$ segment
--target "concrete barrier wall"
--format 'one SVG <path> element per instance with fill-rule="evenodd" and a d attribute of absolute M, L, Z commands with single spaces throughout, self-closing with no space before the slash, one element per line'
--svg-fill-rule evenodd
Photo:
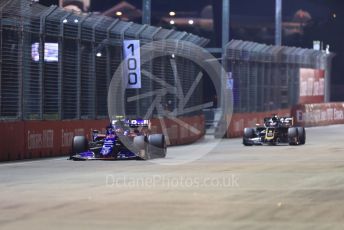
<path fill-rule="evenodd" d="M 295 122 L 299 125 L 308 127 L 313 126 L 318 126 L 336 124 L 344 124 L 344 103 L 321 103 L 317 104 L 311 104 L 299 105 L 293 108 L 292 113 L 295 118 Z"/>
<path fill-rule="evenodd" d="M 176 120 L 165 119 L 163 120 L 165 124 L 169 139 L 166 141 L 170 145 L 177 145 L 188 144 L 193 142 L 199 139 L 204 135 L 205 131 L 205 119 L 203 115 L 198 116 L 186 117 L 180 117 Z M 151 125 L 151 129 L 153 133 L 163 133 L 163 128 L 161 124 L 162 122 L 158 119 L 153 119 Z"/>
<path fill-rule="evenodd" d="M 86 121 L 27 121 L 5 122 L 0 122 L 1 137 L 0 140 L 0 161 L 12 160 L 29 159 L 44 157 L 48 157 L 66 155 L 69 153 L 71 146 L 71 142 L 74 135 L 85 135 L 89 138 L 92 129 L 104 129 L 109 122 L 105 120 L 96 120 L 90 121 L 84 120 Z"/>
<path fill-rule="evenodd" d="M 4 161 L 39 158 L 44 157 L 63 156 L 68 155 L 71 149 L 72 139 L 74 135 L 86 135 L 90 140 L 91 131 L 95 129 L 105 132 L 105 127 L 109 124 L 109 120 L 73 120 L 71 121 L 24 121 L 0 122 L 0 130 L 1 134 L 0 141 L 0 161 Z M 204 135 L 204 116 L 195 116 L 193 117 L 183 117 L 179 118 L 178 123 L 165 119 L 166 129 L 170 137 L 170 145 L 186 144 L 190 143 L 198 139 Z M 152 129 L 153 133 L 161 132 L 162 128 L 158 119 L 152 120 Z M 190 132 L 188 125 L 199 128 L 199 132 Z"/>
<path fill-rule="evenodd" d="M 22 156 L 24 152 L 25 147 L 25 143 L 24 140 L 27 139 L 24 130 L 25 129 L 24 122 L 0 122 L 0 161 L 10 160 L 21 159 Z"/>
<path fill-rule="evenodd" d="M 72 138 L 75 135 L 85 135 L 89 138 L 92 130 L 97 129 L 103 132 L 109 120 L 83 120 L 81 121 L 28 121 L 0 122 L 0 130 L 1 134 L 0 143 L 0 161 L 16 160 L 68 155 L 70 151 Z M 237 113 L 232 115 L 226 136 L 230 138 L 237 137 L 241 137 L 245 127 L 253 127 L 258 123 L 262 123 L 264 118 L 273 114 L 277 114 L 280 116 L 293 116 L 296 124 L 304 127 L 337 124 L 344 124 L 344 103 L 322 103 L 314 104 L 298 105 L 291 109 L 287 109 L 256 113 Z M 168 141 L 169 145 L 179 145 L 192 143 L 200 138 L 205 134 L 204 125 L 205 121 L 204 116 L 195 116 L 191 117 L 181 117 L 174 121 L 165 118 L 162 122 L 158 119 L 153 119 L 151 125 L 152 133 L 161 133 L 163 129 L 162 123 L 165 123 L 165 127 L 169 137 Z"/>

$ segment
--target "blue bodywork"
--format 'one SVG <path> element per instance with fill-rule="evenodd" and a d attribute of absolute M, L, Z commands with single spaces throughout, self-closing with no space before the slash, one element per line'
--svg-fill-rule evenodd
<path fill-rule="evenodd" d="M 103 141 L 104 141 L 100 149 L 100 152 L 99 150 L 91 149 L 85 152 L 79 153 L 73 156 L 72 155 L 72 159 L 77 160 L 91 160 L 102 159 L 106 160 L 123 159 L 133 159 L 137 158 L 137 155 L 126 148 L 124 148 L 122 144 L 119 144 L 119 137 L 115 135 L 111 134 L 112 135 L 107 135 Z M 96 152 L 98 152 L 99 151 L 98 155 Z"/>
<path fill-rule="evenodd" d="M 102 159 L 106 160 L 125 159 L 133 159 L 138 158 L 138 154 L 131 151 L 123 144 L 122 137 L 130 142 L 137 136 L 145 135 L 142 132 L 138 131 L 137 127 L 148 127 L 149 121 L 147 120 L 138 119 L 134 120 L 114 120 L 110 125 L 106 127 L 106 134 L 100 134 L 96 130 L 92 132 L 92 140 L 93 141 L 89 142 L 82 136 L 83 140 L 77 144 L 79 148 L 73 149 L 73 154 L 70 159 L 77 160 L 89 160 Z M 88 145 L 88 148 L 82 147 Z M 84 144 L 83 141 L 88 142 Z M 73 146 L 74 144 L 74 138 L 73 140 Z"/>

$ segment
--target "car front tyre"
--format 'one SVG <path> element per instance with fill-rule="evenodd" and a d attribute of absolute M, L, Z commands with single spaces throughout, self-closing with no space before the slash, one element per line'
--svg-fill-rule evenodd
<path fill-rule="evenodd" d="M 243 141 L 243 145 L 246 146 L 251 146 L 253 145 L 250 140 L 250 139 L 254 137 L 255 130 L 252 128 L 245 128 L 244 130 Z"/>
<path fill-rule="evenodd" d="M 73 137 L 72 146 L 72 152 L 70 156 L 71 157 L 73 156 L 71 155 L 78 154 L 84 152 L 86 152 L 88 149 L 88 141 L 85 136 L 75 136 Z"/>

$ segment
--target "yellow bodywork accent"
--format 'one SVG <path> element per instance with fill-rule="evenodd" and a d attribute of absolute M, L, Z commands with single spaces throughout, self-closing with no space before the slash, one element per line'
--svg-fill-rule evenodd
<path fill-rule="evenodd" d="M 266 140 L 270 140 L 274 139 L 274 131 L 272 130 L 267 129 L 266 131 L 265 138 Z"/>

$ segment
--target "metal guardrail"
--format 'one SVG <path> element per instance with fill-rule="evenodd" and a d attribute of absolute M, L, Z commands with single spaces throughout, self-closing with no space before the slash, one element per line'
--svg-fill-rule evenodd
<path fill-rule="evenodd" d="M 122 60 L 122 39 L 140 39 L 142 45 L 158 40 L 167 39 L 176 39 L 191 42 L 202 47 L 209 41 L 192 34 L 150 26 L 121 21 L 107 17 L 91 14 L 79 14 L 66 11 L 56 6 L 46 7 L 28 0 L 2 0 L 0 4 L 0 90 L 0 120 L 16 119 L 35 120 L 47 119 L 51 120 L 68 119 L 98 119 L 107 117 L 107 86 Z M 156 76 L 161 77 L 167 82 L 173 81 L 174 76 L 170 67 L 166 67 L 166 63 L 171 62 L 165 56 L 144 64 L 144 68 L 151 70 Z M 179 58 L 175 58 L 184 87 L 189 87 L 198 68 L 189 61 Z M 49 42 L 58 45 L 58 61 L 45 61 L 43 45 L 47 46 Z M 126 113 L 139 115 L 152 102 L 147 99 L 138 104 L 128 104 Z M 147 81 L 142 83 L 145 87 L 138 92 L 143 93 L 157 87 L 152 83 Z M 191 103 L 197 103 L 201 95 L 196 95 Z M 101 57 L 95 56 L 99 50 L 103 51 Z M 33 52 L 34 46 L 37 47 L 35 58 Z M 166 100 L 175 100 L 174 96 Z"/>

